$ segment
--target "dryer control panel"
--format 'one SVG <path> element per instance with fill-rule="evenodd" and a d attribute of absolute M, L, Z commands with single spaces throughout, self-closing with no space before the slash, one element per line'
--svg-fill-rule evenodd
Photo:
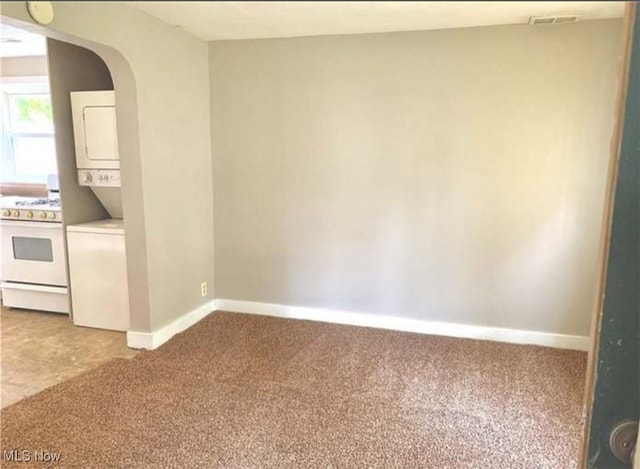
<path fill-rule="evenodd" d="M 81 186 L 108 187 L 121 187 L 120 170 L 96 169 L 78 169 L 78 181 Z"/>

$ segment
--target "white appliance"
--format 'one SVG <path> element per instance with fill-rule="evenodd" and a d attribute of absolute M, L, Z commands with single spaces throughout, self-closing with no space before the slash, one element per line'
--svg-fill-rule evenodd
<path fill-rule="evenodd" d="M 70 93 L 75 137 L 76 159 L 78 169 L 120 169 L 116 126 L 115 97 L 114 91 L 84 91 Z"/>
<path fill-rule="evenodd" d="M 69 313 L 69 307 L 62 221 L 59 199 L 19 197 L 1 197 L 0 202 L 0 226 L 1 230 L 2 276 L 0 286 L 2 292 L 4 306 L 64 313 Z"/>
<path fill-rule="evenodd" d="M 90 187 L 110 215 L 115 218 L 122 218 L 122 207 L 120 191 L 120 160 L 118 146 L 116 119 L 115 96 L 114 91 L 83 91 L 70 93 L 74 134 L 77 172 L 80 185 Z"/>
<path fill-rule="evenodd" d="M 129 329 L 129 305 L 123 219 L 108 219 L 75 225 L 67 225 L 67 238 L 74 325 L 124 331 Z"/>

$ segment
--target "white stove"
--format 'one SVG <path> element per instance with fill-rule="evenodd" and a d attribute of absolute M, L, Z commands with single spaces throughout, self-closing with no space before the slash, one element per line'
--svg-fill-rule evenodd
<path fill-rule="evenodd" d="M 13 220 L 34 221 L 60 223 L 62 222 L 62 214 L 59 199 L 41 198 L 10 196 L 12 197 L 0 197 L 0 219 Z"/>
<path fill-rule="evenodd" d="M 0 197 L 0 217 L 1 281 L 0 285 L 4 306 L 65 313 L 69 312 L 67 280 L 67 272 L 61 211 L 59 198 L 55 197 L 45 198 L 21 197 Z"/>

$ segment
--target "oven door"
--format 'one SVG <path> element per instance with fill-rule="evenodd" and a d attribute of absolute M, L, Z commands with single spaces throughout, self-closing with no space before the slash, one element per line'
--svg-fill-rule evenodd
<path fill-rule="evenodd" d="M 55 223 L 1 220 L 0 225 L 1 229 L 2 277 L 3 281 L 59 286 L 67 286 L 66 269 L 62 224 Z"/>

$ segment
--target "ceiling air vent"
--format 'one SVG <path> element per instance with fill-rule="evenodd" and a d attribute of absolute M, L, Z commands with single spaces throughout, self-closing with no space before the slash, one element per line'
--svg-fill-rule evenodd
<path fill-rule="evenodd" d="M 574 23 L 578 21 L 580 16 L 578 15 L 560 15 L 556 16 L 536 16 L 530 17 L 528 25 L 532 25 L 557 24 Z"/>

